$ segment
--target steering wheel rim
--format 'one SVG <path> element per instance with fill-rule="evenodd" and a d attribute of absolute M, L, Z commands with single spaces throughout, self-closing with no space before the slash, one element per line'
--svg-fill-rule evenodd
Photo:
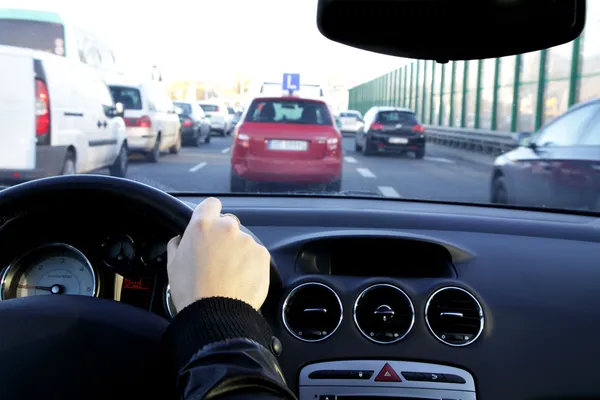
<path fill-rule="evenodd" d="M 109 398 L 171 397 L 170 384 L 165 381 L 170 375 L 165 370 L 166 362 L 160 350 L 161 337 L 168 324 L 167 320 L 151 312 L 111 300 L 73 296 L 34 296 L 0 302 L 0 319 L 3 327 L 0 331 L 0 391 L 8 397 L 78 399 L 82 397 L 82 390 L 94 390 L 94 396 Z M 38 207 L 52 207 L 52 201 L 61 202 L 73 195 L 97 195 L 94 200 L 107 196 L 132 202 L 151 211 L 157 219 L 167 221 L 182 235 L 193 213 L 192 208 L 169 194 L 145 184 L 125 179 L 96 175 L 71 175 L 41 179 L 21 184 L 0 191 L 0 230 L 13 219 L 31 211 L 36 199 L 51 199 Z M 68 376 L 76 385 L 65 384 L 61 376 Z M 257 237 L 244 227 L 240 228 L 260 243 Z M 106 337 L 110 337 L 110 347 L 105 344 Z M 48 359 L 54 360 L 49 372 Z M 30 379 L 32 374 L 36 384 L 32 385 Z M 137 353 L 134 358 L 129 352 Z"/>

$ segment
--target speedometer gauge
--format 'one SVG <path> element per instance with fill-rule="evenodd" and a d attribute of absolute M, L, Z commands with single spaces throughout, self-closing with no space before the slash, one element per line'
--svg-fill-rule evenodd
<path fill-rule="evenodd" d="M 0 287 L 0 299 L 4 300 L 22 297 L 44 295 L 73 295 L 96 296 L 98 289 L 98 280 L 95 272 L 91 264 L 84 254 L 72 246 L 62 243 L 53 243 L 36 248 L 24 254 L 3 271 Z"/>

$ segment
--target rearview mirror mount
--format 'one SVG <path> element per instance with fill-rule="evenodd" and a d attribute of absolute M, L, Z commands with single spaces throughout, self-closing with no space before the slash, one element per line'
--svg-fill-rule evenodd
<path fill-rule="evenodd" d="M 320 32 L 330 40 L 368 51 L 401 57 L 441 61 L 493 58 L 525 53 L 556 46 L 574 40 L 582 33 L 585 23 L 586 0 L 387 0 L 318 0 L 317 25 Z M 430 28 L 436 34 L 426 34 Z"/>

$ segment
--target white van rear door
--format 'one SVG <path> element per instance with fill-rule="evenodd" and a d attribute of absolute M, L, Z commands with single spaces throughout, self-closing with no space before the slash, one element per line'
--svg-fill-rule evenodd
<path fill-rule="evenodd" d="M 33 55 L 32 51 L 14 47 L 0 46 L 0 64 L 2 72 L 0 76 L 0 169 L 13 169 L 17 170 L 34 169 L 36 165 L 35 104 L 35 79 Z"/>

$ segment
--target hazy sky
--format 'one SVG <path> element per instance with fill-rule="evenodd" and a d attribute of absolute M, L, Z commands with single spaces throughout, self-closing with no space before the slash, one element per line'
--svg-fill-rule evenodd
<path fill-rule="evenodd" d="M 190 78 L 223 80 L 228 78 L 237 70 L 244 69 L 248 74 L 280 77 L 281 72 L 298 72 L 308 79 L 326 79 L 333 75 L 342 75 L 364 81 L 404 64 L 406 60 L 367 52 L 331 42 L 319 34 L 316 25 L 316 0 L 189 0 L 167 1 L 107 0 L 87 2 L 68 0 L 2 0 L 2 7 L 52 10 L 60 13 L 76 24 L 112 41 L 119 54 L 129 62 L 157 62 L 166 74 Z"/>

